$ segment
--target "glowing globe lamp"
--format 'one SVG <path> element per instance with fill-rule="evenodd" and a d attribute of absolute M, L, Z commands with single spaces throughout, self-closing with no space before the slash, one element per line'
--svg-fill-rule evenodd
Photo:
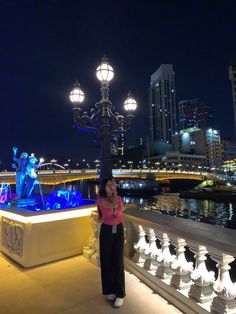
<path fill-rule="evenodd" d="M 129 92 L 128 96 L 124 103 L 124 109 L 129 112 L 134 112 L 137 108 L 137 104 L 136 100 L 132 97 L 131 93 Z"/>
<path fill-rule="evenodd" d="M 83 101 L 85 97 L 85 95 L 83 91 L 82 91 L 78 82 L 76 82 L 73 89 L 70 93 L 69 98 L 70 96 L 70 100 L 73 104 L 77 104 L 83 102 Z"/>
<path fill-rule="evenodd" d="M 97 67 L 96 71 L 96 75 L 99 80 L 104 83 L 108 83 L 109 82 L 113 79 L 114 75 L 114 71 L 111 65 L 110 66 L 106 58 L 103 58 L 101 64 Z"/>

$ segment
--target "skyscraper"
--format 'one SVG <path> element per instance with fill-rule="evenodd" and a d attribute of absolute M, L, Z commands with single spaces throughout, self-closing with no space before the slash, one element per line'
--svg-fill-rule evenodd
<path fill-rule="evenodd" d="M 231 60 L 229 68 L 229 79 L 231 80 L 232 86 L 232 93 L 233 101 L 234 115 L 235 133 L 236 136 L 236 56 L 232 58 L 231 59 Z"/>
<path fill-rule="evenodd" d="M 179 130 L 196 127 L 196 128 L 200 128 L 202 129 L 206 128 L 213 127 L 214 119 L 213 109 L 202 100 L 198 99 L 186 99 L 188 100 L 183 100 L 178 102 L 179 121 L 178 126 Z"/>
<path fill-rule="evenodd" d="M 172 135 L 177 131 L 176 111 L 175 88 L 175 75 L 172 64 L 162 64 L 155 73 L 151 74 L 151 79 L 149 91 L 149 107 L 150 129 L 150 138 L 151 142 L 156 142 L 171 143 Z"/>

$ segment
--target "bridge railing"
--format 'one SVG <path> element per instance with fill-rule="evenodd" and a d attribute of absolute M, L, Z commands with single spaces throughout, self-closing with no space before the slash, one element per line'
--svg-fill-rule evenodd
<path fill-rule="evenodd" d="M 234 260 L 236 255 L 236 240 L 235 242 L 236 231 L 176 217 L 167 216 L 157 213 L 128 208 L 125 212 L 124 219 L 127 231 L 126 232 L 125 261 L 127 269 L 138 277 L 158 293 L 185 313 L 236 313 L 236 284 L 231 281 L 230 273 L 232 272 L 230 265 Z M 234 275 L 236 270 L 234 266 Z"/>
<path fill-rule="evenodd" d="M 131 173 L 135 174 L 160 173 L 164 173 L 168 174 L 172 173 L 185 174 L 200 175 L 205 176 L 210 175 L 209 173 L 205 172 L 194 171 L 174 170 L 153 169 L 133 169 L 129 168 L 125 169 L 123 168 L 119 168 L 121 169 L 113 169 L 113 174 L 120 174 Z M 66 170 L 39 170 L 39 175 L 62 174 L 81 174 L 85 173 L 90 174 L 90 173 L 94 174 L 98 174 L 98 169 L 68 169 Z M 0 172 L 0 177 L 12 177 L 16 175 L 16 173 L 14 172 Z"/>

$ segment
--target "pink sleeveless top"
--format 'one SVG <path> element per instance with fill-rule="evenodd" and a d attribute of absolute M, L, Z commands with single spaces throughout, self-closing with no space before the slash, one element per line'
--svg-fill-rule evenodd
<path fill-rule="evenodd" d="M 102 223 L 110 225 L 113 225 L 114 221 L 114 208 L 112 207 L 104 207 L 103 204 L 103 200 L 107 200 L 105 201 L 110 202 L 105 198 L 98 198 L 97 201 L 98 204 L 101 212 L 102 214 Z M 121 196 L 118 195 L 118 206 L 116 210 L 116 224 L 118 224 L 122 223 L 123 220 L 122 219 L 123 207 L 122 200 Z"/>

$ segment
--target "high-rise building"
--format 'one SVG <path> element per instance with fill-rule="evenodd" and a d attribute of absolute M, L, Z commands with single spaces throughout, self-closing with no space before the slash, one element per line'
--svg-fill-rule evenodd
<path fill-rule="evenodd" d="M 162 64 L 157 70 L 156 72 L 151 75 L 151 79 L 149 91 L 149 107 L 150 129 L 150 138 L 151 142 L 156 142 L 171 143 L 172 135 L 176 133 L 177 127 L 176 111 L 175 88 L 175 75 L 172 64 Z"/>
<path fill-rule="evenodd" d="M 232 88 L 233 105 L 234 111 L 234 115 L 235 133 L 236 136 L 236 56 L 231 59 L 231 60 L 229 68 L 229 79 L 231 80 Z"/>
<path fill-rule="evenodd" d="M 224 139 L 222 140 L 223 152 L 223 160 L 232 160 L 236 159 L 236 142 L 235 142 L 230 139 Z"/>
<path fill-rule="evenodd" d="M 182 100 L 178 102 L 178 106 L 179 120 L 178 126 L 179 130 L 196 127 L 197 128 L 201 128 L 201 129 L 213 127 L 214 121 L 213 109 L 203 101 L 199 99 L 195 98 L 197 99 L 192 99 Z"/>
<path fill-rule="evenodd" d="M 173 136 L 173 145 L 175 150 L 185 154 L 204 155 L 206 159 L 208 167 L 212 170 L 221 167 L 222 163 L 222 144 L 220 135 L 220 131 L 210 128 L 208 129 L 191 128 L 185 129 L 180 131 L 180 133 Z"/>

